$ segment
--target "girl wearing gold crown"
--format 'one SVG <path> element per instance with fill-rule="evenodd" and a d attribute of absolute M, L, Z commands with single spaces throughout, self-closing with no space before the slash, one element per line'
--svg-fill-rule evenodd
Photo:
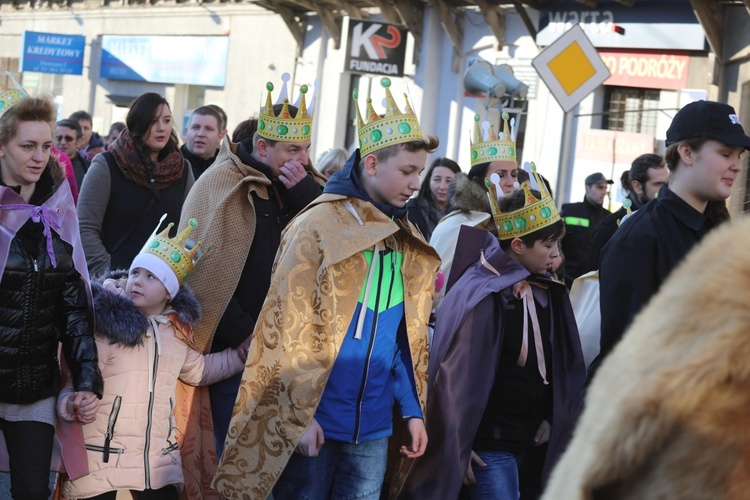
<path fill-rule="evenodd" d="M 102 381 L 96 361 L 96 349 L 91 329 L 86 269 L 72 194 L 62 168 L 51 154 L 52 132 L 50 125 L 57 112 L 52 97 L 27 97 L 23 91 L 2 89 L 0 96 L 0 252 L 0 406 L 0 470 L 11 472 L 11 491 L 14 498 L 47 498 L 56 421 L 54 403 L 60 381 L 59 348 L 62 344 L 63 366 L 70 366 L 72 399 L 77 404 L 84 402 L 95 406 L 102 389 Z M 67 452 L 75 451 L 76 439 L 80 458 L 83 444 L 80 438 L 80 423 L 71 425 L 58 424 L 58 431 L 65 431 L 62 450 L 69 473 L 76 477 L 86 473 L 86 462 Z"/>
<path fill-rule="evenodd" d="M 89 474 L 81 478 L 63 481 L 62 492 L 65 498 L 115 499 L 117 490 L 131 490 L 137 499 L 176 499 L 184 483 L 178 439 L 183 430 L 176 429 L 173 413 L 177 379 L 192 385 L 208 385 L 243 371 L 247 345 L 204 356 L 192 348 L 192 329 L 201 316 L 200 304 L 191 290 L 181 284 L 201 257 L 200 243 L 194 245 L 186 238 L 197 222 L 191 218 L 191 224 L 173 239 L 168 236 L 172 223 L 158 235 L 154 234 L 133 261 L 129 271 L 114 272 L 109 279 L 93 285 L 96 325 L 96 341 L 99 352 L 99 363 L 106 384 L 100 407 L 76 405 L 69 390 L 64 390 L 58 399 L 58 412 L 64 420 L 94 421 L 83 428 L 89 464 Z"/>

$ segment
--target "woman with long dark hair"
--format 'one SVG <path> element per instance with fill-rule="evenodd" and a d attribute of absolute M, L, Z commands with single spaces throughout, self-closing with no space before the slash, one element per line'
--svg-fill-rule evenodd
<path fill-rule="evenodd" d="M 52 97 L 26 97 L 23 92 L 7 90 L 0 93 L 0 225 L 3 229 L 0 245 L 0 425 L 5 444 L 0 451 L 0 470 L 10 470 L 12 497 L 19 499 L 39 499 L 49 497 L 49 477 L 55 431 L 55 401 L 62 375 L 58 358 L 59 346 L 71 376 L 76 410 L 95 408 L 102 393 L 102 379 L 99 370 L 91 320 L 86 266 L 81 245 L 74 202 L 63 168 L 52 154 L 52 128 L 57 110 Z M 73 478 L 86 473 L 84 444 L 82 440 L 76 457 L 65 454 L 70 447 L 64 446 L 65 464 Z"/>
<path fill-rule="evenodd" d="M 411 222 L 418 227 L 425 239 L 429 242 L 431 235 L 441 218 L 447 214 L 448 208 L 448 188 L 451 184 L 456 174 L 461 172 L 460 166 L 453 160 L 446 158 L 438 158 L 433 161 L 423 179 L 418 194 L 407 203 L 408 217 Z"/>
<path fill-rule="evenodd" d="M 126 128 L 107 151 L 95 157 L 81 187 L 78 209 L 82 238 L 89 270 L 94 275 L 100 275 L 108 270 L 127 267 L 145 243 L 150 233 L 148 228 L 155 227 L 161 216 L 166 213 L 169 220 L 179 220 L 183 203 L 194 181 L 192 170 L 179 152 L 177 135 L 172 125 L 172 116 L 168 101 L 158 94 L 145 92 L 132 103 L 126 119 Z"/>

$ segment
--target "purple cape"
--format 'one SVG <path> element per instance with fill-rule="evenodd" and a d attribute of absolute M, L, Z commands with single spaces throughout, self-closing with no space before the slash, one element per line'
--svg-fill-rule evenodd
<path fill-rule="evenodd" d="M 425 454 L 415 461 L 400 498 L 449 499 L 458 497 L 469 460 L 473 441 L 493 385 L 502 347 L 505 300 L 499 292 L 528 277 L 530 272 L 503 253 L 495 236 L 484 230 L 462 226 L 449 282 L 450 287 L 438 315 L 430 354 L 428 392 L 425 420 L 429 442 Z M 545 466 L 546 478 L 568 443 L 581 405 L 586 372 L 576 325 L 565 286 L 550 279 L 542 280 L 549 285 L 551 325 L 553 406 L 552 411 L 552 429 Z M 501 273 L 498 277 L 480 263 L 481 251 L 490 265 Z"/>
<path fill-rule="evenodd" d="M 11 188 L 0 186 L 0 282 L 2 278 L 2 272 L 5 268 L 11 242 L 20 228 L 33 216 L 40 216 L 47 219 L 50 229 L 58 233 L 61 239 L 71 245 L 73 250 L 73 260 L 75 267 L 86 283 L 88 289 L 89 277 L 85 257 L 80 239 L 80 235 L 76 208 L 67 178 L 60 185 L 50 197 L 39 207 L 29 204 Z M 47 213 L 40 215 L 42 206 Z"/>

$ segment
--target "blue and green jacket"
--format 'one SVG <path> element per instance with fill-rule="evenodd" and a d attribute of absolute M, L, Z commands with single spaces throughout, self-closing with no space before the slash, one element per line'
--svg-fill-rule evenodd
<path fill-rule="evenodd" d="M 356 443 L 389 436 L 392 431 L 393 407 L 397 403 L 402 418 L 422 417 L 413 377 L 412 365 L 404 316 L 404 287 L 402 271 L 403 254 L 392 244 L 382 242 L 364 253 L 369 266 L 366 282 L 362 286 L 358 303 L 315 414 L 315 418 L 321 426 L 327 439 Z M 405 209 L 377 203 L 369 196 L 359 181 L 355 167 L 359 160 L 359 153 L 355 152 L 342 170 L 333 175 L 324 191 L 367 200 L 390 217 L 399 218 L 405 216 Z"/>

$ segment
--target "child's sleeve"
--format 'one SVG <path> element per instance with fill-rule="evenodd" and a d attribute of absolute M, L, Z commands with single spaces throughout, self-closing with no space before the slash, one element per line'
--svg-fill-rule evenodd
<path fill-rule="evenodd" d="M 188 348 L 187 354 L 178 379 L 189 385 L 198 386 L 209 385 L 225 379 L 241 372 L 244 368 L 244 362 L 240 359 L 239 354 L 236 349 L 229 348 L 219 352 L 203 355 L 191 348 Z"/>
<path fill-rule="evenodd" d="M 395 383 L 394 397 L 399 406 L 400 413 L 403 419 L 414 418 L 423 418 L 418 397 L 417 395 L 407 334 L 404 321 L 402 320 L 397 337 L 396 347 L 394 355 L 393 368 Z"/>

